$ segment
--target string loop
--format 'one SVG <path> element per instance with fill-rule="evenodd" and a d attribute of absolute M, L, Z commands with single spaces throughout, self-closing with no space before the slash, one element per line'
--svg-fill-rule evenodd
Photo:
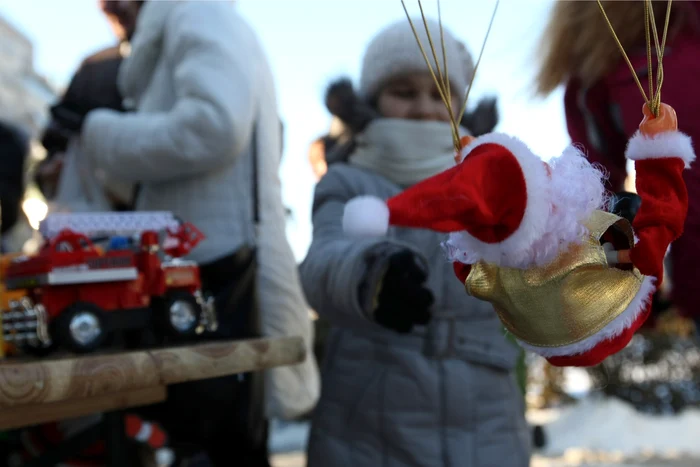
<path fill-rule="evenodd" d="M 645 30 L 647 58 L 647 66 L 649 86 L 649 94 L 646 93 L 635 70 L 606 13 L 601 0 L 597 0 L 598 5 L 612 35 L 629 68 L 646 104 L 654 116 L 658 117 L 661 104 L 661 90 L 664 76 L 663 67 L 663 58 L 669 25 L 672 0 L 668 1 L 665 20 L 664 29 L 661 41 L 659 41 L 658 31 L 656 26 L 655 17 L 651 0 L 644 0 Z M 656 86 L 654 86 L 654 77 L 652 61 L 652 41 L 656 53 L 657 61 Z"/>
<path fill-rule="evenodd" d="M 449 113 L 451 129 L 454 147 L 456 152 L 461 151 L 460 123 L 465 112 L 469 95 L 494 21 L 500 0 L 497 0 L 485 38 L 468 87 L 465 96 L 463 105 L 459 113 L 455 114 L 452 104 L 452 95 L 449 81 L 445 43 L 440 4 L 440 0 L 437 0 L 439 28 L 443 62 L 443 66 L 441 67 L 424 12 L 421 0 L 417 0 L 432 55 L 436 66 L 435 71 L 422 43 L 408 11 L 404 0 L 400 0 L 418 45 L 441 98 Z"/>

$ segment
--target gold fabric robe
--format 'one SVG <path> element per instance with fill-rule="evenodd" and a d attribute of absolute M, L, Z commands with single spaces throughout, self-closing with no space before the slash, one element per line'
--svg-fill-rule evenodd
<path fill-rule="evenodd" d="M 637 269 L 630 266 L 625 270 L 609 266 L 601 239 L 609 229 L 615 238 L 615 249 L 628 249 L 634 245 L 634 234 L 628 221 L 615 215 L 602 211 L 596 211 L 585 224 L 589 232 L 584 241 L 571 247 L 546 266 L 527 269 L 504 268 L 481 262 L 473 265 L 465 283 L 468 294 L 491 303 L 507 329 L 522 342 L 539 347 L 558 347 L 576 343 L 596 333 L 627 309 L 642 285 L 643 276 Z"/>

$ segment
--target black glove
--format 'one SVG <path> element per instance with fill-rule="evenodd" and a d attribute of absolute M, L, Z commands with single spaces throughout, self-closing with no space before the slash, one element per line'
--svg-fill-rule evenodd
<path fill-rule="evenodd" d="M 374 319 L 378 324 L 401 333 L 407 333 L 411 331 L 414 325 L 426 325 L 431 318 L 430 308 L 434 301 L 433 295 L 425 285 L 427 277 L 426 271 L 420 266 L 417 258 L 411 251 L 405 250 L 389 256 L 387 270 L 384 276 L 377 298 L 378 305 L 374 312 Z"/>
<path fill-rule="evenodd" d="M 632 223 L 641 205 L 641 197 L 634 193 L 622 191 L 613 195 L 611 212 L 621 217 L 626 219 L 631 223 Z"/>

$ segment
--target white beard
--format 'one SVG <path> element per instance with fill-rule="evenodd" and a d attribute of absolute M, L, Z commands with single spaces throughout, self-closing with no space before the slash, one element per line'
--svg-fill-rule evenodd
<path fill-rule="evenodd" d="M 532 245 L 531 257 L 535 264 L 544 265 L 554 260 L 559 253 L 566 250 L 570 244 L 581 243 L 584 239 L 588 232 L 584 224 L 595 210 L 603 208 L 605 204 L 604 173 L 587 160 L 582 152 L 570 145 L 559 157 L 550 161 L 551 173 L 550 195 L 552 202 L 552 210 L 548 219 L 545 235 Z"/>

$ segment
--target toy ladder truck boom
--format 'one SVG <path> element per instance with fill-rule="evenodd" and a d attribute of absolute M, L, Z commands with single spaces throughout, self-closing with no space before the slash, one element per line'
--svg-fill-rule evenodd
<path fill-rule="evenodd" d="M 217 324 L 212 299 L 205 300 L 201 291 L 201 281 L 197 264 L 180 258 L 190 252 L 205 236 L 191 224 L 180 222 L 171 212 L 139 212 L 135 213 L 103 213 L 51 214 L 39 226 L 45 241 L 37 256 L 16 258 L 5 272 L 5 285 L 8 290 L 26 289 L 28 295 L 12 302 L 3 322 L 3 335 L 5 340 L 35 348 L 46 348 L 55 344 L 79 352 L 91 351 L 100 346 L 111 332 L 116 330 L 154 328 L 173 337 L 216 330 Z M 95 245 L 99 240 L 109 242 L 105 250 Z"/>
<path fill-rule="evenodd" d="M 40 223 L 39 230 L 44 238 L 52 238 L 59 234 L 62 230 L 69 229 L 74 232 L 89 236 L 106 235 L 128 235 L 139 234 L 144 231 L 158 231 L 168 229 L 176 229 L 181 224 L 171 212 L 137 212 L 121 213 L 117 212 L 59 213 L 52 213 Z"/>
<path fill-rule="evenodd" d="M 50 239 L 67 229 L 93 238 L 98 237 L 128 236 L 139 235 L 145 231 L 162 232 L 167 234 L 164 247 L 165 253 L 173 257 L 186 256 L 204 237 L 195 227 L 188 223 L 182 223 L 170 211 L 154 211 L 152 212 L 139 212 L 119 213 L 109 212 L 87 213 L 53 213 L 40 223 L 39 231 L 45 239 Z"/>

